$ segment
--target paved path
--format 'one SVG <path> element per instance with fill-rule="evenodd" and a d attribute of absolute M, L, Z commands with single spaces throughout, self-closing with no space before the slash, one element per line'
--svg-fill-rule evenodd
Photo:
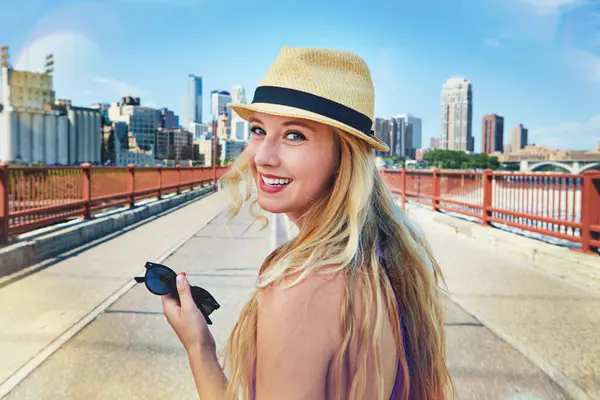
<path fill-rule="evenodd" d="M 145 260 L 158 258 L 218 213 L 223 208 L 223 195 L 218 193 L 178 207 L 165 213 L 161 217 L 151 218 L 110 236 L 89 244 L 85 250 L 77 249 L 65 254 L 39 271 L 0 288 L 0 386 L 0 395 L 10 383 L 7 379 L 17 380 L 19 368 L 23 372 L 35 362 L 34 357 L 42 352 L 51 351 L 54 342 L 58 340 L 75 324 L 81 321 L 103 302 L 130 282 L 132 276 L 142 271 Z"/>
<path fill-rule="evenodd" d="M 445 274 L 448 286 L 453 298 L 474 314 L 495 332 L 532 359 L 536 359 L 539 365 L 565 385 L 575 398 L 584 398 L 600 399 L 600 293 L 593 288 L 575 283 L 568 279 L 569 264 L 563 266 L 561 276 L 534 266 L 531 262 L 520 259 L 508 251 L 502 252 L 480 242 L 455 233 L 441 225 L 433 223 L 428 211 L 411 212 L 423 229 Z"/>
<path fill-rule="evenodd" d="M 184 351 L 161 312 L 160 299 L 148 293 L 142 285 L 136 285 L 36 369 L 7 396 L 6 400 L 87 399 L 171 399 L 196 398 L 192 378 Z M 224 343 L 254 282 L 258 268 L 271 247 L 269 230 L 261 231 L 250 225 L 250 217 L 246 215 L 232 221 L 230 237 L 223 228 L 223 216 L 215 219 L 194 235 L 164 262 L 177 270 L 186 270 L 191 282 L 204 286 L 212 292 L 223 306 L 213 314 L 213 331 L 220 346 Z M 453 303 L 448 302 L 448 326 L 449 363 L 461 399 L 566 399 L 560 389 L 520 354 Z M 138 272 L 143 262 L 162 253 L 156 247 L 160 241 L 142 246 L 139 241 L 127 247 L 138 257 L 130 271 L 122 271 L 120 284 Z M 206 210 L 208 201 L 204 200 L 171 214 L 183 224 Z M 68 264 L 79 271 L 95 270 L 93 263 L 99 256 L 86 252 L 81 254 L 78 262 Z M 105 257 L 115 251 L 122 239 L 117 239 L 113 243 L 107 242 L 97 247 Z M 121 270 L 126 264 L 116 258 L 104 265 L 104 269 Z M 22 281 L 20 291 L 27 292 L 35 286 L 31 277 Z M 66 285 L 58 294 L 79 289 L 78 285 Z M 91 293 L 89 288 L 86 294 L 79 292 L 76 303 L 82 302 Z M 446 247 L 454 248 L 454 238 L 447 238 Z M 173 222 L 163 224 L 171 230 Z M 174 243 L 165 233 L 164 240 Z M 437 249 L 438 240 L 432 237 Z M 136 236 L 137 229 L 130 234 Z"/>

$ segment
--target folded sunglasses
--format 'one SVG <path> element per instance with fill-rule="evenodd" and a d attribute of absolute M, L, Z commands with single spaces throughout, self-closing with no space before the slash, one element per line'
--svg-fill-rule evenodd
<path fill-rule="evenodd" d="M 176 284 L 176 278 L 177 274 L 171 269 L 164 265 L 147 261 L 145 265 L 146 271 L 145 276 L 141 277 L 134 277 L 135 281 L 139 283 L 144 283 L 149 291 L 156 295 L 171 295 L 180 304 L 180 300 Z M 203 288 L 196 286 L 191 286 L 191 291 L 192 297 L 195 303 L 204 316 L 208 325 L 212 325 L 209 315 L 214 311 L 220 308 L 220 306 L 211 294 Z"/>

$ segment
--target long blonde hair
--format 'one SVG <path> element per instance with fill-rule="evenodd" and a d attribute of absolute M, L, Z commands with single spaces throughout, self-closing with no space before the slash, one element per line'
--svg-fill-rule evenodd
<path fill-rule="evenodd" d="M 446 363 L 446 345 L 439 283 L 444 283 L 441 271 L 425 241 L 398 211 L 391 194 L 376 167 L 371 149 L 363 141 L 334 129 L 339 159 L 339 172 L 327 194 L 313 203 L 305 214 L 298 235 L 269 254 L 261 266 L 256 289 L 242 311 L 225 348 L 225 368 L 229 377 L 226 399 L 251 399 L 254 371 L 257 354 L 257 301 L 264 289 L 292 274 L 299 276 L 298 281 L 311 272 L 343 273 L 348 283 L 342 302 L 340 325 L 343 341 L 332 365 L 335 400 L 364 399 L 368 381 L 376 379 L 379 399 L 383 399 L 383 369 L 380 355 L 384 318 L 389 318 L 393 326 L 403 378 L 402 399 L 446 399 L 454 389 Z M 252 178 L 248 161 L 243 153 L 220 180 L 231 201 L 231 218 L 238 214 L 244 202 L 251 200 Z M 255 218 L 265 221 L 254 199 L 250 210 Z M 378 249 L 383 249 L 383 263 L 378 254 Z M 356 349 L 357 354 L 351 356 L 350 348 Z M 353 367 L 349 362 L 350 358 L 356 359 Z M 362 315 L 362 319 L 355 311 L 360 308 Z M 405 328 L 404 333 L 400 321 L 400 314 Z"/>

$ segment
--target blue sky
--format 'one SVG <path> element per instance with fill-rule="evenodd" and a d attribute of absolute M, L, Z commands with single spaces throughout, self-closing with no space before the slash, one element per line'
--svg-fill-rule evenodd
<path fill-rule="evenodd" d="M 187 74 L 203 75 L 205 119 L 209 108 L 207 96 L 211 89 L 228 89 L 237 84 L 244 85 L 248 100 L 282 46 L 325 47 L 354 51 L 366 60 L 371 69 L 376 91 L 376 115 L 381 118 L 408 111 L 423 119 L 424 145 L 439 134 L 441 85 L 451 76 L 465 76 L 473 82 L 474 102 L 473 130 L 476 152 L 481 150 L 481 118 L 486 113 L 495 112 L 505 117 L 505 137 L 512 126 L 520 122 L 530 129 L 530 142 L 560 148 L 591 149 L 600 138 L 600 0 L 457 0 L 387 1 L 350 0 L 342 1 L 288 0 L 275 1 L 259 0 L 107 0 L 97 1 L 29 0 L 5 1 L 0 6 L 0 37 L 9 48 L 14 67 L 39 70 L 47 53 L 55 54 L 55 89 L 59 98 L 67 98 L 79 105 L 115 101 L 128 94 L 141 97 L 144 104 L 170 108 L 181 114 Z"/>

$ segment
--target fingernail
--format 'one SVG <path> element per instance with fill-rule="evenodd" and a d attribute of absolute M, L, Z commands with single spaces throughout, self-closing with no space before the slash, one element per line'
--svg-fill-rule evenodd
<path fill-rule="evenodd" d="M 178 287 L 182 287 L 184 284 L 185 280 L 185 276 L 180 274 L 181 275 L 177 275 L 176 282 Z"/>

